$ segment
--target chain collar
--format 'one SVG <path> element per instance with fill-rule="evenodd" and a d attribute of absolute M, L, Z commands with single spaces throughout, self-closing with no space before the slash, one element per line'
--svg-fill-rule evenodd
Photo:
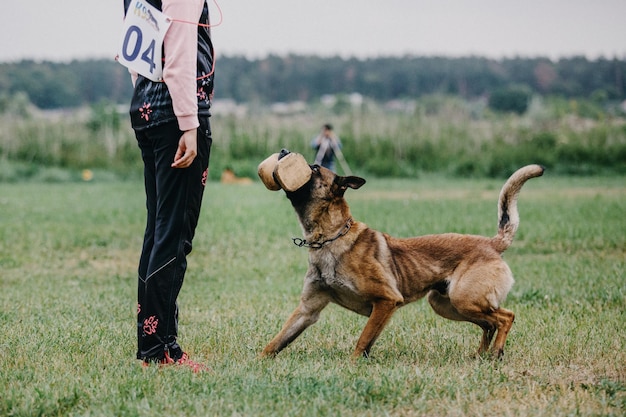
<path fill-rule="evenodd" d="M 349 218 L 344 226 L 338 233 L 335 237 L 319 242 L 320 241 L 314 242 L 308 242 L 304 239 L 298 238 L 292 238 L 295 245 L 299 247 L 307 247 L 313 249 L 320 249 L 326 244 L 334 241 L 347 234 L 351 227 L 353 223 L 353 219 Z"/>

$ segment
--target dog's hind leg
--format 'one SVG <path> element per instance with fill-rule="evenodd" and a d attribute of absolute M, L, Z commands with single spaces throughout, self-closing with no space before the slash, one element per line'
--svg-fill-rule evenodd
<path fill-rule="evenodd" d="M 467 321 L 467 318 L 459 313 L 453 305 L 451 304 L 450 299 L 447 295 L 441 293 L 436 290 L 431 290 L 428 294 L 427 299 L 429 303 L 435 312 L 439 315 L 445 318 L 456 321 Z"/>
<path fill-rule="evenodd" d="M 492 354 L 499 358 L 503 355 L 504 347 L 507 336 L 514 322 L 515 314 L 511 311 L 503 308 L 499 308 L 489 312 L 480 312 L 476 311 L 472 312 L 466 311 L 462 311 L 466 318 L 465 320 L 476 324 L 483 329 L 483 334 L 478 352 L 479 356 L 488 350 L 492 340 L 495 334 L 495 341 L 491 350 Z"/>
<path fill-rule="evenodd" d="M 491 343 L 496 332 L 496 328 L 495 327 L 485 323 L 486 324 L 480 325 L 483 330 L 483 334 L 482 338 L 481 343 L 478 350 L 478 355 L 482 355 L 488 350 Z"/>
<path fill-rule="evenodd" d="M 515 314 L 511 311 L 503 308 L 500 308 L 491 315 L 496 317 L 496 321 L 497 333 L 492 349 L 492 353 L 498 357 L 501 357 L 503 354 L 505 342 L 509 332 L 513 324 L 515 318 Z"/>
<path fill-rule="evenodd" d="M 371 348 L 398 307 L 398 302 L 391 300 L 382 300 L 374 303 L 373 308 L 365 327 L 360 336 L 355 349 L 352 355 L 352 359 L 355 360 L 361 357 L 368 357 Z"/>
<path fill-rule="evenodd" d="M 450 320 L 459 321 L 470 321 L 467 317 L 463 315 L 452 305 L 448 296 L 440 293 L 435 290 L 431 290 L 428 294 L 427 300 L 435 312 L 439 315 Z M 478 355 L 483 354 L 489 347 L 495 333 L 496 328 L 488 323 L 486 322 L 473 321 L 483 329 L 483 334 L 481 344 L 478 351 Z"/>
<path fill-rule="evenodd" d="M 318 293 L 310 297 L 303 295 L 299 305 L 293 312 L 283 326 L 281 330 L 270 342 L 264 349 L 260 356 L 264 357 L 273 357 L 277 354 L 294 340 L 307 328 L 318 320 L 321 311 L 330 302 L 329 298 Z"/>
<path fill-rule="evenodd" d="M 497 330 L 496 326 L 485 320 L 472 319 L 463 315 L 451 304 L 448 296 L 442 294 L 432 289 L 428 294 L 428 302 L 437 314 L 445 318 L 456 321 L 467 321 L 475 323 L 483 329 L 483 336 L 478 351 L 479 356 L 488 350 L 490 345 Z"/>
<path fill-rule="evenodd" d="M 478 325 L 483 331 L 481 342 L 477 354 L 482 354 L 487 351 L 494 337 L 495 341 L 491 350 L 494 355 L 501 358 L 508 333 L 512 327 L 515 316 L 513 312 L 500 307 L 514 282 L 510 269 L 500 258 L 489 262 L 484 262 L 479 265 L 474 264 L 449 287 L 449 293 L 450 301 L 456 311 L 468 321 Z"/>

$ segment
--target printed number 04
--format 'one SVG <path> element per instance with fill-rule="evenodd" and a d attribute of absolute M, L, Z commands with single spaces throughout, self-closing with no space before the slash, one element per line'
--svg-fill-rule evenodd
<path fill-rule="evenodd" d="M 141 50 L 143 39 L 143 35 L 141 29 L 137 26 L 131 25 L 125 35 L 122 50 L 122 54 L 127 61 L 135 61 Z M 150 73 L 152 73 L 156 67 L 154 60 L 155 46 L 155 40 L 153 39 L 141 55 L 141 59 L 149 65 Z M 130 53 L 129 52 L 129 48 L 133 34 L 136 34 L 135 44 Z"/>

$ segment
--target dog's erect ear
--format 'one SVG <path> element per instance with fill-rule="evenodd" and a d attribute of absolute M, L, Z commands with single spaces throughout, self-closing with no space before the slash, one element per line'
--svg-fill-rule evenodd
<path fill-rule="evenodd" d="M 355 176 L 337 176 L 335 181 L 344 192 L 347 188 L 358 189 L 366 183 L 365 179 Z"/>

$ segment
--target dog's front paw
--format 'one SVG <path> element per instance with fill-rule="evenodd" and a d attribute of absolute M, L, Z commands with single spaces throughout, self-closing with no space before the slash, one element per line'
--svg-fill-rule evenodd
<path fill-rule="evenodd" d="M 271 350 L 266 347 L 258 356 L 261 359 L 271 359 L 275 358 L 278 352 Z"/>
<path fill-rule="evenodd" d="M 364 360 L 368 360 L 370 356 L 368 352 L 367 351 L 363 351 L 356 349 L 351 356 L 351 361 L 352 363 L 356 363 L 359 361 Z"/>

